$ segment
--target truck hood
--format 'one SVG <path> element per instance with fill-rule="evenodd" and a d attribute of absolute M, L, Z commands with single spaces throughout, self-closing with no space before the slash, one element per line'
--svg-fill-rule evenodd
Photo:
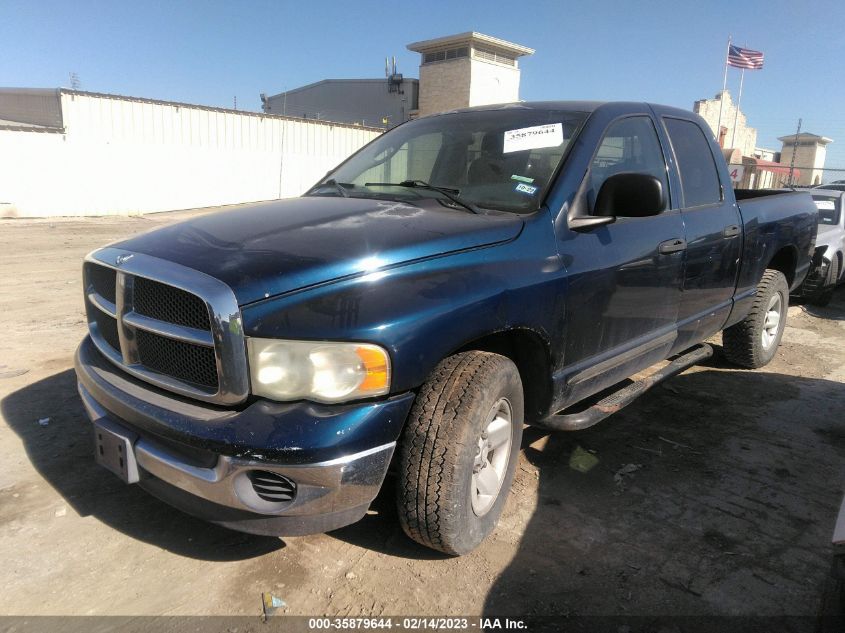
<path fill-rule="evenodd" d="M 520 233 L 524 222 L 516 214 L 484 215 L 443 207 L 434 199 L 421 200 L 419 205 L 392 201 L 352 198 L 306 197 L 257 204 L 215 212 L 165 227 L 122 241 L 114 246 L 168 260 L 208 274 L 226 283 L 234 292 L 240 305 L 344 277 L 371 272 L 411 261 L 511 240 Z"/>

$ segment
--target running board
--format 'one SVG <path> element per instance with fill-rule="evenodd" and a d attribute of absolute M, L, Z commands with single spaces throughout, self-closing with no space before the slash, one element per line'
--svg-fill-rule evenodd
<path fill-rule="evenodd" d="M 703 344 L 684 353 L 656 372 L 642 379 L 627 385 L 603 398 L 593 405 L 583 411 L 574 413 L 552 415 L 542 420 L 532 423 L 533 425 L 551 430 L 574 431 L 590 427 L 622 409 L 654 386 L 711 357 L 715 351 L 709 344 Z"/>

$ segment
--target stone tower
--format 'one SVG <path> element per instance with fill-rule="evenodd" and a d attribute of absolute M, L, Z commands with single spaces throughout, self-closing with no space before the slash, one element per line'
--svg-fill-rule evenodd
<path fill-rule="evenodd" d="M 795 134 L 777 138 L 783 143 L 782 148 L 780 162 L 786 165 L 791 165 L 795 153 L 794 166 L 800 170 L 800 174 L 796 180 L 797 185 L 810 185 L 821 184 L 826 155 L 826 145 L 832 142 L 831 138 L 803 132 L 797 135 L 797 143 Z"/>
<path fill-rule="evenodd" d="M 469 32 L 408 44 L 407 49 L 421 54 L 418 117 L 464 107 L 517 101 L 519 97 L 520 70 L 518 64 L 518 57 L 534 54 L 533 49 L 490 36 L 474 32 Z"/>

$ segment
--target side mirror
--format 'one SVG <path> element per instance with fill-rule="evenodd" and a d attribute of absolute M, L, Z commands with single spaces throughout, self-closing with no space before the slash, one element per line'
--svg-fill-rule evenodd
<path fill-rule="evenodd" d="M 606 179 L 602 185 L 596 198 L 594 215 L 604 217 L 644 217 L 658 215 L 664 210 L 665 200 L 662 182 L 657 178 L 649 174 L 628 172 L 613 175 Z"/>

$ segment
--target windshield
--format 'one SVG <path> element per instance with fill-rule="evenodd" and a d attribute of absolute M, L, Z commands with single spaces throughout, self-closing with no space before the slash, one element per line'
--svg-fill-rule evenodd
<path fill-rule="evenodd" d="M 517 213 L 530 213 L 537 209 L 569 144 L 588 115 L 582 112 L 518 108 L 465 112 L 422 118 L 402 125 L 386 133 L 351 157 L 305 195 L 403 199 L 434 198 L 449 207 L 460 208 L 458 204 Z"/>
<path fill-rule="evenodd" d="M 818 209 L 819 215 L 819 225 L 838 225 L 839 221 L 839 215 L 841 211 L 840 206 L 840 202 L 841 196 L 831 196 L 817 195 L 813 194 L 812 197 Z"/>

